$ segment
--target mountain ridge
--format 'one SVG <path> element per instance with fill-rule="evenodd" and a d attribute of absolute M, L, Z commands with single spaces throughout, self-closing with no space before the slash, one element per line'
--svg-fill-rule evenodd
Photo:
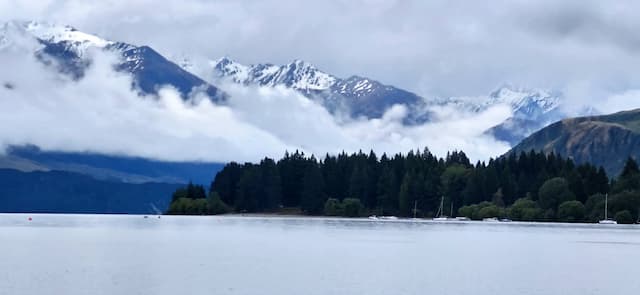
<path fill-rule="evenodd" d="M 290 63 L 282 65 L 275 65 L 270 63 L 245 65 L 226 57 L 209 62 L 215 76 L 238 84 L 271 87 L 279 86 L 292 89 L 312 98 L 320 97 L 320 102 L 331 111 L 343 108 L 349 109 L 352 116 L 364 116 L 368 118 L 379 118 L 392 106 L 398 104 L 406 106 L 410 110 L 408 124 L 429 121 L 430 114 L 427 108 L 435 106 L 452 106 L 460 110 L 477 113 L 497 105 L 506 105 L 512 109 L 513 115 L 504 122 L 490 129 L 486 133 L 501 141 L 506 141 L 513 145 L 534 131 L 567 116 L 561 111 L 562 103 L 562 94 L 550 90 L 518 88 L 507 84 L 501 86 L 485 97 L 465 97 L 425 98 L 405 90 L 381 83 L 373 79 L 357 75 L 353 75 L 346 78 L 340 78 L 323 71 L 312 64 L 296 59 Z M 187 60 L 183 65 L 188 69 L 193 69 L 194 65 Z"/>
<path fill-rule="evenodd" d="M 29 21 L 11 21 L 3 24 L 0 28 L 0 50 L 6 50 L 23 41 L 17 39 L 34 39 L 39 43 L 41 48 L 36 48 L 34 53 L 44 64 L 51 64 L 50 60 L 56 60 L 60 72 L 70 75 L 73 79 L 80 79 L 92 62 L 89 52 L 93 50 L 100 50 L 114 53 L 120 57 L 120 61 L 116 66 L 116 70 L 131 74 L 133 81 L 132 88 L 137 89 L 140 93 L 156 95 L 159 88 L 166 85 L 175 87 L 185 100 L 195 91 L 206 93 L 213 101 L 224 102 L 226 95 L 216 87 L 187 71 L 164 57 L 149 46 L 138 46 L 122 42 L 111 41 L 97 36 L 79 31 L 71 26 Z"/>
<path fill-rule="evenodd" d="M 603 166 L 609 175 L 618 175 L 628 157 L 640 159 L 640 108 L 632 110 L 623 111 L 607 115 L 589 116 L 564 119 L 550 125 L 534 133 L 512 149 L 509 153 L 527 152 L 531 149 L 548 153 L 553 153 L 574 159 L 578 163 L 588 162 Z"/>

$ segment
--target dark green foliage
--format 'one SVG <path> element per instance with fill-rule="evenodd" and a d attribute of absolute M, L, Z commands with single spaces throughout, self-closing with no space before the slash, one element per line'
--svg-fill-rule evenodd
<path fill-rule="evenodd" d="M 634 220 L 639 220 L 638 212 L 640 208 L 640 191 L 635 190 L 633 191 L 626 191 L 613 195 L 609 195 L 609 207 L 608 205 L 609 212 L 609 216 L 613 216 L 612 212 L 613 213 L 620 211 L 627 210 L 631 213 Z"/>
<path fill-rule="evenodd" d="M 590 222 L 597 222 L 604 219 L 605 195 L 603 194 L 596 194 L 589 197 L 585 203 L 585 219 Z"/>
<path fill-rule="evenodd" d="M 626 163 L 622 173 L 613 186 L 613 192 L 617 193 L 625 191 L 631 191 L 640 190 L 640 173 L 638 170 L 638 166 L 635 160 L 631 158 L 629 158 Z"/>
<path fill-rule="evenodd" d="M 468 168 L 460 164 L 456 164 L 446 168 L 444 172 L 441 177 L 441 181 L 442 185 L 443 193 L 445 197 L 445 211 L 453 205 L 454 210 L 462 205 L 463 201 L 463 190 L 464 192 L 467 184 L 470 172 Z"/>
<path fill-rule="evenodd" d="M 635 222 L 635 221 L 630 211 L 628 210 L 622 210 L 624 211 L 620 211 L 615 214 L 615 220 L 620 224 L 631 224 Z"/>
<path fill-rule="evenodd" d="M 197 198 L 197 199 L 185 197 L 180 197 L 174 200 L 170 205 L 167 214 L 174 215 L 213 215 L 229 213 L 231 209 L 228 205 L 223 202 L 217 193 L 211 193 L 209 198 Z M 178 189 L 178 191 L 186 191 L 186 187 L 182 189 Z"/>
<path fill-rule="evenodd" d="M 366 200 L 370 189 L 368 177 L 368 170 L 365 163 L 356 163 L 355 167 L 352 172 L 350 177 L 348 197 L 353 198 L 359 199 L 362 201 Z"/>
<path fill-rule="evenodd" d="M 322 213 L 325 202 L 327 198 L 324 192 L 324 182 L 319 165 L 314 162 L 307 166 L 303 179 L 300 204 L 303 211 L 309 214 L 316 215 Z"/>
<path fill-rule="evenodd" d="M 637 163 L 633 158 L 629 157 L 626 162 L 622 172 L 620 176 L 621 178 L 628 177 L 633 175 L 640 174 L 640 170 Z"/>
<path fill-rule="evenodd" d="M 423 192 L 423 178 L 419 175 L 412 172 L 408 172 L 403 179 L 402 183 L 400 187 L 399 196 L 399 214 L 402 216 L 414 216 L 412 211 L 416 203 Z"/>
<path fill-rule="evenodd" d="M 275 162 L 271 159 L 268 158 L 261 161 L 259 167 L 261 175 L 261 196 L 258 197 L 258 208 L 261 210 L 272 210 L 278 208 L 282 202 L 282 198 L 281 179 L 279 171 Z"/>
<path fill-rule="evenodd" d="M 499 217 L 503 217 L 505 215 L 504 214 L 503 210 L 499 207 L 493 204 L 486 206 L 479 209 L 477 213 L 476 219 L 493 218 Z"/>
<path fill-rule="evenodd" d="M 376 185 L 377 197 L 377 206 L 381 215 L 392 214 L 397 213 L 398 206 L 397 185 L 396 181 L 397 177 L 395 175 L 394 170 L 389 167 L 387 163 L 383 163 L 382 171 L 379 177 Z"/>
<path fill-rule="evenodd" d="M 540 188 L 538 194 L 539 198 L 538 203 L 542 209 L 555 209 L 560 204 L 566 201 L 574 200 L 575 196 L 571 190 L 569 189 L 569 185 L 565 178 L 557 177 L 546 181 Z"/>
<path fill-rule="evenodd" d="M 311 161 L 301 152 L 297 151 L 293 154 L 285 153 L 285 157 L 278 162 L 277 166 L 280 172 L 282 192 L 282 205 L 289 207 L 300 206 L 300 198 L 302 190 L 303 178 L 307 167 Z"/>
<path fill-rule="evenodd" d="M 358 217 L 362 215 L 363 213 L 364 208 L 362 204 L 359 199 L 351 198 L 345 198 L 342 203 L 343 211 L 343 215 L 347 217 Z"/>
<path fill-rule="evenodd" d="M 469 205 L 459 208 L 458 213 L 459 216 L 466 217 L 470 219 L 473 219 L 474 213 L 477 209 L 477 205 Z"/>
<path fill-rule="evenodd" d="M 240 212 L 255 212 L 259 211 L 258 200 L 262 195 L 261 182 L 261 174 L 259 168 L 255 167 L 255 165 L 247 165 L 248 167 L 243 173 L 237 185 L 236 192 L 235 208 Z"/>
<path fill-rule="evenodd" d="M 324 205 L 324 215 L 329 216 L 339 216 L 343 214 L 343 207 L 340 201 L 340 200 L 333 198 L 328 198 Z"/>
<path fill-rule="evenodd" d="M 214 192 L 213 193 L 212 192 L 207 200 L 208 202 L 208 214 L 216 215 L 220 214 L 224 214 L 228 213 L 232 211 L 230 207 L 221 199 L 218 193 Z"/>
<path fill-rule="evenodd" d="M 206 199 L 197 199 L 183 198 L 179 198 L 171 203 L 167 214 L 176 215 L 203 215 L 208 214 L 208 203 Z"/>
<path fill-rule="evenodd" d="M 583 221 L 585 213 L 585 206 L 579 201 L 567 201 L 560 204 L 558 208 L 557 214 L 557 218 L 561 221 L 570 222 L 578 222 Z"/>
<path fill-rule="evenodd" d="M 542 215 L 542 210 L 539 208 L 537 203 L 529 198 L 522 198 L 515 201 L 507 210 L 508 215 L 510 219 L 514 220 L 523 221 L 535 221 L 541 219 Z"/>
<path fill-rule="evenodd" d="M 230 163 L 216 176 L 211 188 L 223 203 L 231 205 L 236 212 L 272 212 L 284 207 L 300 208 L 305 213 L 314 215 L 321 214 L 337 216 L 360 216 L 366 213 L 384 215 L 413 216 L 415 206 L 418 217 L 430 217 L 435 214 L 444 195 L 444 215 L 449 215 L 453 204 L 453 212 L 474 219 L 508 216 L 518 220 L 556 220 L 556 212 L 563 202 L 576 200 L 585 204 L 582 219 L 593 220 L 601 209 L 599 200 L 587 197 L 609 192 L 609 180 L 604 170 L 588 165 L 577 165 L 552 153 L 547 155 L 534 152 L 515 154 L 472 165 L 464 153 L 458 151 L 450 153 L 443 159 L 439 159 L 426 150 L 391 156 L 383 155 L 378 158 L 374 152 L 347 154 L 343 152 L 335 156 L 328 155 L 321 161 L 297 151 L 292 154 L 288 153 L 278 162 L 266 158 L 257 164 L 248 163 L 242 164 Z M 609 199 L 613 212 L 629 210 L 633 217 L 637 216 L 636 198 L 620 194 L 627 191 L 635 196 L 634 176 L 640 176 L 630 161 L 628 171 L 615 185 L 621 188 Z M 187 189 L 176 192 L 174 199 L 193 198 Z M 562 211 L 563 217 L 576 219 L 575 214 Z M 193 195 L 201 197 L 200 188 L 192 187 Z"/>
<path fill-rule="evenodd" d="M 363 216 L 365 209 L 362 203 L 359 199 L 353 198 L 346 198 L 342 201 L 337 199 L 331 198 L 325 202 L 324 207 L 324 215 L 329 216 L 359 217 Z"/>
<path fill-rule="evenodd" d="M 463 206 L 458 211 L 459 215 L 475 220 L 481 220 L 485 218 L 502 217 L 504 216 L 504 210 L 497 206 L 489 202 L 484 201 L 478 204 Z"/>
<path fill-rule="evenodd" d="M 234 162 L 231 162 L 224 167 L 219 173 L 217 173 L 211 185 L 211 188 L 215 188 L 215 190 L 220 196 L 223 201 L 228 204 L 233 205 L 237 198 L 236 194 L 237 190 L 237 185 L 243 173 L 243 166 L 240 165 Z"/>
<path fill-rule="evenodd" d="M 176 200 L 180 198 L 186 198 L 195 200 L 196 199 L 202 199 L 206 197 L 204 187 L 201 185 L 194 185 L 193 183 L 189 183 L 186 187 L 180 188 L 175 191 L 172 196 L 172 201 Z"/>

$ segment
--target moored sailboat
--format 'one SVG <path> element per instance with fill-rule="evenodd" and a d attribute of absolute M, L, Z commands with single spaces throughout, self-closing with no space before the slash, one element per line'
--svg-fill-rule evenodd
<path fill-rule="evenodd" d="M 437 213 L 436 212 L 436 217 L 435 217 L 431 220 L 436 221 L 446 221 L 449 219 L 445 216 L 444 215 L 443 211 L 444 201 L 444 196 L 442 196 L 441 201 L 441 203 Z"/>
<path fill-rule="evenodd" d="M 605 197 L 605 202 L 604 215 L 604 219 L 599 221 L 600 224 L 616 224 L 618 223 L 614 220 L 608 219 L 608 194 L 606 194 Z"/>

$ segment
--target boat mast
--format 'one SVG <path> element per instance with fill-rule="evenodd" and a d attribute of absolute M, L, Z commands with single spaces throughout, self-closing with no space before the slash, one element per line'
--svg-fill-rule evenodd
<path fill-rule="evenodd" d="M 451 202 L 450 217 L 453 217 L 453 202 Z"/>
<path fill-rule="evenodd" d="M 417 210 L 417 200 L 414 200 L 414 204 L 413 215 L 414 220 L 416 218 Z"/>
<path fill-rule="evenodd" d="M 604 220 L 608 220 L 608 194 L 609 193 L 605 194 L 605 203 L 604 216 Z"/>

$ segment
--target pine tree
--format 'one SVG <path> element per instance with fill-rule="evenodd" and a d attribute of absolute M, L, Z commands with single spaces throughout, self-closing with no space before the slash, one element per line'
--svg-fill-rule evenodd
<path fill-rule="evenodd" d="M 272 210 L 280 207 L 282 200 L 282 191 L 280 174 L 275 162 L 271 159 L 266 158 L 260 162 L 261 178 L 261 194 L 259 197 L 259 202 L 258 206 L 260 210 Z"/>
<path fill-rule="evenodd" d="M 350 198 L 360 199 L 362 203 L 366 203 L 366 199 L 368 195 L 369 184 L 366 165 L 360 163 L 356 163 L 350 178 L 349 187 L 349 192 L 348 194 Z"/>
<path fill-rule="evenodd" d="M 394 214 L 398 209 L 398 197 L 396 189 L 396 177 L 393 170 L 388 167 L 383 166 L 380 177 L 378 178 L 378 182 L 376 186 L 377 190 L 377 202 L 380 214 L 384 215 L 387 214 Z"/>
<path fill-rule="evenodd" d="M 629 177 L 638 174 L 640 174 L 640 170 L 636 161 L 631 157 L 629 157 L 625 163 L 625 165 L 621 174 L 620 177 L 621 178 Z"/>
<path fill-rule="evenodd" d="M 261 182 L 260 172 L 258 168 L 252 165 L 244 169 L 244 172 L 239 180 L 236 194 L 237 198 L 235 203 L 236 205 L 236 210 L 240 212 L 256 212 L 259 208 L 259 203 L 258 199 L 262 189 L 260 188 Z"/>
<path fill-rule="evenodd" d="M 320 168 L 317 164 L 307 165 L 307 170 L 306 168 L 303 179 L 303 184 L 301 194 L 301 207 L 304 212 L 314 215 L 322 213 L 327 198 L 324 192 L 324 182 Z"/>

